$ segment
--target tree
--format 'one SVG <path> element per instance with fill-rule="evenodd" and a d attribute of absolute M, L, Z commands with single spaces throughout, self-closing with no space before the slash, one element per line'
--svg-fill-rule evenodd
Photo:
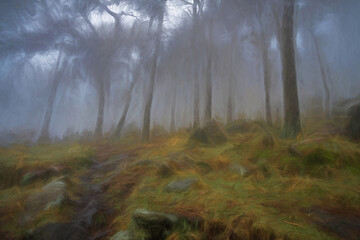
<path fill-rule="evenodd" d="M 212 73 L 213 69 L 213 41 L 214 21 L 214 17 L 216 13 L 218 6 L 219 2 L 217 1 L 208 1 L 208 12 L 207 16 L 208 24 L 207 23 L 208 30 L 207 49 L 207 53 L 206 70 L 205 68 L 206 74 L 205 73 L 206 83 L 206 90 L 205 111 L 205 122 L 207 123 L 211 121 L 212 119 L 212 93 L 213 89 L 212 85 L 213 77 Z"/>
<path fill-rule="evenodd" d="M 53 76 L 54 78 L 51 84 L 50 91 L 48 98 L 47 104 L 46 108 L 40 136 L 40 140 L 45 141 L 49 140 L 50 139 L 49 132 L 49 128 L 51 120 L 53 114 L 54 104 L 56 97 L 56 95 L 60 81 L 61 81 L 62 75 L 66 66 L 66 61 L 64 61 L 63 56 L 63 51 L 64 50 L 60 49 L 58 55 L 56 65 L 55 67 Z"/>
<path fill-rule="evenodd" d="M 311 35 L 314 44 L 316 57 L 317 61 L 319 65 L 321 77 L 322 82 L 325 94 L 325 112 L 327 117 L 330 117 L 331 115 L 330 100 L 330 90 L 328 84 L 326 66 L 325 68 L 325 63 L 320 52 L 320 48 L 318 42 L 318 41 L 313 34 L 312 32 Z"/>
<path fill-rule="evenodd" d="M 91 66 L 91 71 L 94 77 L 99 100 L 98 103 L 98 109 L 96 122 L 95 127 L 94 135 L 98 137 L 102 135 L 103 131 L 103 127 L 105 107 L 106 83 L 110 79 L 111 75 L 111 62 L 114 55 L 118 46 L 118 40 L 121 28 L 120 19 L 124 13 L 117 14 L 117 13 L 111 11 L 108 6 L 100 1 L 90 1 L 81 3 L 78 7 L 80 14 L 85 21 L 92 33 L 92 37 L 94 42 L 98 47 L 94 50 L 92 63 Z M 114 23 L 113 35 L 107 38 L 101 38 L 99 34 L 91 22 L 88 17 L 89 13 L 96 8 L 98 8 L 105 12 L 114 18 L 115 24 Z M 108 2 L 109 5 L 112 2 Z"/>
<path fill-rule="evenodd" d="M 256 6 L 256 11 L 255 11 L 260 30 L 260 34 L 258 43 L 261 51 L 261 58 L 263 74 L 264 89 L 265 95 L 265 105 L 266 121 L 268 124 L 272 124 L 271 104 L 270 97 L 270 78 L 269 69 L 268 48 L 268 42 L 266 38 L 266 32 L 265 34 L 264 24 L 261 18 L 260 7 L 261 2 L 258 2 Z"/>
<path fill-rule="evenodd" d="M 120 119 L 118 123 L 116 128 L 115 133 L 116 136 L 120 136 L 122 130 L 125 123 L 126 118 L 128 113 L 132 97 L 132 91 L 134 87 L 140 76 L 140 67 L 138 67 L 138 68 L 134 70 L 131 82 L 130 81 L 130 86 L 126 96 L 125 105 Z"/>
<path fill-rule="evenodd" d="M 153 99 L 153 98 L 155 79 L 157 71 L 158 61 L 159 56 L 161 47 L 161 40 L 163 28 L 163 23 L 164 19 L 166 2 L 168 0 L 161 0 L 160 11 L 157 13 L 158 17 L 157 21 L 158 20 L 156 33 L 155 38 L 155 47 L 151 65 L 150 82 L 149 88 L 145 104 L 142 133 L 142 139 L 145 141 L 149 140 L 150 136 L 150 131 L 151 111 Z"/>
<path fill-rule="evenodd" d="M 301 130 L 299 103 L 297 84 L 295 56 L 294 31 L 294 0 L 285 0 L 283 13 L 282 26 L 283 30 L 282 37 L 281 45 L 282 53 L 282 65 L 283 87 L 284 109 L 284 120 L 283 133 L 284 137 L 293 137 L 297 135 Z"/>
<path fill-rule="evenodd" d="M 198 68 L 199 66 L 196 61 L 193 63 L 194 73 L 194 95 L 193 122 L 193 127 L 194 129 L 199 127 L 200 123 L 200 90 Z M 198 0 L 194 0 L 192 6 L 192 16 L 193 26 L 192 33 L 193 49 L 195 52 L 196 48 L 196 36 L 198 29 L 199 20 L 199 16 L 200 12 L 202 12 L 203 1 Z"/>

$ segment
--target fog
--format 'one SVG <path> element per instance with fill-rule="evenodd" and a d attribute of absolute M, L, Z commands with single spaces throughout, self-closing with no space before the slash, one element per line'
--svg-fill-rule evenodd
<path fill-rule="evenodd" d="M 208 117 L 224 123 L 241 118 L 265 120 L 267 95 L 273 122 L 281 122 L 284 114 L 281 49 L 282 0 L 98 0 L 34 0 L 30 1 L 12 0 L 1 0 L 0 5 L 0 132 L 2 144 L 6 143 L 26 141 L 34 142 L 43 137 L 55 140 L 74 135 L 121 135 L 133 129 L 143 129 L 148 109 L 151 128 L 163 128 L 167 131 L 192 128 L 198 116 L 200 125 L 205 124 Z M 334 114 L 336 106 L 345 99 L 357 99 L 360 95 L 360 33 L 359 22 L 360 0 L 296 0 L 294 18 L 295 60 L 301 118 L 315 112 Z"/>

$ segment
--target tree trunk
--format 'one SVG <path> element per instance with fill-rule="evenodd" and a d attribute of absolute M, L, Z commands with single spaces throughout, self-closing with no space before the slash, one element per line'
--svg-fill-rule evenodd
<path fill-rule="evenodd" d="M 153 96 L 155 80 L 157 69 L 159 53 L 160 53 L 161 39 L 162 31 L 163 27 L 164 11 L 162 11 L 158 19 L 158 24 L 155 38 L 155 49 L 152 61 L 150 80 L 149 92 L 147 97 L 146 102 L 144 113 L 143 125 L 142 132 L 142 137 L 143 141 L 148 141 L 150 137 L 150 129 L 151 111 Z M 164 5 L 166 4 L 166 0 L 164 0 Z"/>
<path fill-rule="evenodd" d="M 62 61 L 63 51 L 59 49 L 59 53 L 54 73 L 54 79 L 51 86 L 50 92 L 46 109 L 42 127 L 40 136 L 40 140 L 43 141 L 47 141 L 50 139 L 49 132 L 49 128 L 51 120 L 53 113 L 54 103 L 56 96 L 57 91 L 61 78 L 61 76 L 65 68 L 66 63 Z"/>
<path fill-rule="evenodd" d="M 264 85 L 265 99 L 266 122 L 271 125 L 272 123 L 271 107 L 270 94 L 270 83 L 269 68 L 268 51 L 268 47 L 267 42 L 265 38 L 265 34 L 264 27 L 261 20 L 261 14 L 259 11 L 259 7 L 261 6 L 257 6 L 256 11 L 256 17 L 257 17 L 260 29 L 260 39 L 259 43 L 260 45 L 262 62 L 263 76 Z"/>
<path fill-rule="evenodd" d="M 226 121 L 227 123 L 231 123 L 233 119 L 233 99 L 232 95 L 233 91 L 232 90 L 233 85 L 232 83 L 233 79 L 233 75 L 231 72 L 231 76 L 229 80 L 228 98 L 227 101 L 227 117 Z"/>
<path fill-rule="evenodd" d="M 198 67 L 199 67 L 196 61 L 195 60 L 193 64 L 194 70 L 194 101 L 193 112 L 194 116 L 193 123 L 193 128 L 195 129 L 199 127 L 200 125 L 200 96 L 199 75 L 199 71 Z M 200 3 L 199 0 L 194 0 L 193 3 L 193 31 L 192 35 L 193 47 L 194 53 L 196 50 L 196 43 L 195 45 L 196 40 L 198 24 L 198 13 L 200 6 L 199 7 Z"/>
<path fill-rule="evenodd" d="M 207 123 L 211 121 L 212 119 L 212 66 L 213 56 L 212 51 L 213 51 L 212 47 L 213 47 L 212 41 L 213 33 L 213 27 L 212 16 L 209 21 L 209 30 L 208 49 L 208 56 L 206 70 L 206 96 L 205 115 L 205 122 Z"/>
<path fill-rule="evenodd" d="M 295 57 L 294 34 L 294 0 L 285 0 L 282 25 L 283 23 L 282 46 L 282 64 L 283 86 L 284 108 L 284 120 L 283 133 L 284 137 L 295 137 L 301 130 L 300 116 L 297 83 Z"/>
<path fill-rule="evenodd" d="M 206 97 L 205 114 L 205 122 L 207 123 L 211 121 L 212 117 L 212 58 L 210 55 L 208 58 L 207 67 L 206 72 L 207 70 L 206 77 Z"/>
<path fill-rule="evenodd" d="M 320 68 L 321 77 L 325 93 L 325 108 L 326 116 L 329 117 L 331 116 L 330 101 L 330 92 L 326 76 L 326 72 L 324 64 L 322 57 L 320 53 L 320 49 L 317 41 L 313 35 L 314 34 L 311 34 L 314 44 L 317 60 L 318 63 Z"/>
<path fill-rule="evenodd" d="M 104 117 L 105 101 L 105 85 L 104 81 L 100 78 L 97 78 L 98 86 L 98 95 L 99 99 L 98 106 L 98 111 L 96 124 L 95 131 L 95 136 L 98 137 L 102 135 L 102 130 Z"/>
<path fill-rule="evenodd" d="M 132 80 L 128 93 L 128 94 L 124 108 L 120 119 L 118 123 L 116 128 L 115 133 L 116 136 L 120 136 L 122 130 L 127 116 L 131 101 L 132 97 L 132 91 L 136 83 L 139 78 L 140 73 L 140 69 L 136 69 L 133 78 L 133 82 Z"/>
<path fill-rule="evenodd" d="M 268 54 L 268 50 L 264 40 L 263 43 L 261 47 L 262 49 L 262 55 L 263 75 L 264 84 L 265 96 L 265 102 L 266 118 L 266 122 L 271 125 L 272 123 L 271 105 L 270 98 L 270 82 L 269 69 Z"/>
<path fill-rule="evenodd" d="M 170 128 L 170 132 L 175 132 L 175 114 L 176 98 L 176 94 L 175 97 L 174 97 L 171 109 L 171 115 Z"/>
<path fill-rule="evenodd" d="M 199 127 L 200 125 L 200 93 L 199 78 L 198 80 L 199 75 L 197 71 L 197 69 L 195 69 L 196 74 L 195 72 L 194 87 L 194 117 L 193 128 L 195 129 Z"/>

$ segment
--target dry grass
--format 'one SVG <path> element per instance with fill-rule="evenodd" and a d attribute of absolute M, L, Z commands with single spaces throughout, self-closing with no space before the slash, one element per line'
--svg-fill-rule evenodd
<path fill-rule="evenodd" d="M 167 239 L 273 239 L 331 239 L 337 236 L 317 228 L 307 214 L 307 210 L 315 206 L 322 206 L 332 210 L 341 209 L 345 212 L 360 213 L 360 154 L 359 145 L 338 135 L 326 134 L 317 135 L 315 130 L 305 131 L 294 140 L 285 140 L 278 137 L 280 130 L 260 122 L 241 122 L 240 127 L 235 123 L 227 127 L 229 141 L 223 144 L 214 146 L 189 146 L 188 141 L 190 134 L 184 131 L 170 136 L 162 135 L 147 143 L 141 143 L 135 138 L 128 140 L 100 139 L 93 143 L 68 145 L 27 147 L 19 146 L 0 150 L 1 165 L 6 166 L 4 172 L 34 169 L 47 164 L 60 164 L 69 165 L 73 171 L 70 178 L 76 188 L 77 167 L 84 165 L 86 171 L 86 159 L 93 157 L 101 161 L 111 160 L 124 153 L 128 154 L 127 161 L 112 171 L 118 173 L 107 186 L 106 195 L 108 203 L 116 208 L 116 214 L 108 227 L 113 232 L 131 228 L 131 216 L 135 209 L 139 208 L 176 214 L 185 218 L 196 224 L 177 228 Z M 14 223 L 21 206 L 21 199 L 34 189 L 40 187 L 42 183 L 25 187 L 17 187 L 15 180 L 0 192 L 0 212 L 10 205 L 10 210 L 0 222 Z M 187 177 L 196 178 L 197 182 L 187 191 L 179 193 L 169 193 L 164 190 L 165 186 L 173 180 Z M 247 169 L 248 174 L 243 176 L 233 167 L 239 164 Z M 44 221 L 59 213 L 43 216 Z M 237 129 L 234 133 L 228 130 Z"/>

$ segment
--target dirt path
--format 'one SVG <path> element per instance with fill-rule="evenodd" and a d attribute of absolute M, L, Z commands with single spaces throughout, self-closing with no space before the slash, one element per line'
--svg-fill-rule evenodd
<path fill-rule="evenodd" d="M 122 168 L 118 168 L 120 164 L 125 163 L 128 159 L 128 154 L 120 154 L 117 158 L 110 161 L 99 162 L 95 160 L 89 170 L 84 175 L 80 176 L 81 181 L 81 188 L 85 190 L 79 194 L 79 200 L 75 202 L 74 217 L 71 222 L 65 223 L 50 223 L 39 229 L 30 239 L 49 240 L 49 239 L 56 240 L 94 240 L 103 239 L 111 233 L 108 230 L 97 227 L 94 221 L 94 217 L 101 212 L 105 217 L 109 216 L 113 212 L 112 208 L 106 205 L 104 193 L 106 185 L 116 176 L 121 172 Z M 117 167 L 119 170 L 114 172 Z"/>

